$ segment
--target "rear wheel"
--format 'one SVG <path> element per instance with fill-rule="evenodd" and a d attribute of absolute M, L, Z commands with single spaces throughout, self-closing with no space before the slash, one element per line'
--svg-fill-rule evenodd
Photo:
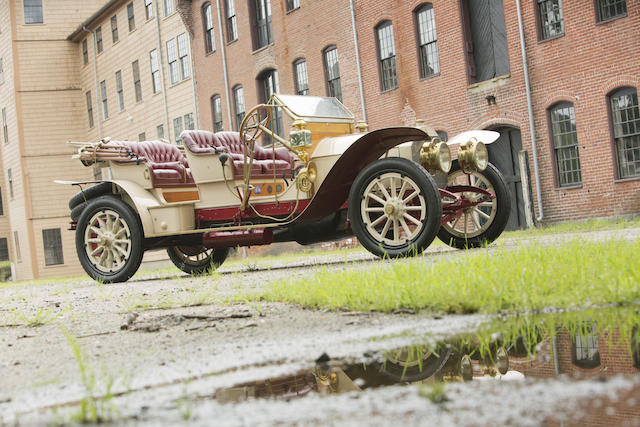
<path fill-rule="evenodd" d="M 349 197 L 349 218 L 352 229 L 360 242 L 367 250 L 380 257 L 401 257 L 421 253 L 435 238 L 442 214 L 440 197 L 435 183 L 427 171 L 415 162 L 401 158 L 386 158 L 372 163 L 363 169 L 353 183 Z"/>
<path fill-rule="evenodd" d="M 168 256 L 177 268 L 191 275 L 197 275 L 207 273 L 216 270 L 226 259 L 230 250 L 229 248 L 223 248 L 209 249 L 205 247 L 175 246 L 167 249 Z"/>
<path fill-rule="evenodd" d="M 141 262 L 143 253 L 143 241 L 142 228 L 137 216 L 128 205 L 121 200 L 111 196 L 102 196 L 90 201 L 78 219 L 76 234 L 76 249 L 81 264 L 89 276 L 98 281 L 106 283 L 123 282 L 129 279 L 137 270 Z"/>
<path fill-rule="evenodd" d="M 456 186 L 469 186 L 478 188 L 492 194 L 495 198 L 489 198 L 484 192 L 464 191 L 454 193 L 469 201 L 474 202 L 475 205 L 461 211 L 459 216 L 450 218 L 446 223 L 442 225 L 438 233 L 438 238 L 450 246 L 461 249 L 478 247 L 493 242 L 505 230 L 511 209 L 510 193 L 504 179 L 496 167 L 491 164 L 482 172 L 476 171 L 466 174 L 461 170 L 457 159 L 453 164 L 448 177 L 447 189 Z M 446 216 L 446 204 L 452 202 L 445 197 L 443 201 Z"/>

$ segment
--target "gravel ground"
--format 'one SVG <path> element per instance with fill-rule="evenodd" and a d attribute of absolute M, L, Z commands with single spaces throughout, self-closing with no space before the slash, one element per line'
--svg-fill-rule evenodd
<path fill-rule="evenodd" d="M 269 424 L 396 424 L 399 419 L 408 425 L 423 424 L 428 420 L 441 425 L 539 424 L 549 417 L 577 405 L 583 392 L 606 399 L 638 389 L 638 378 L 576 383 L 557 381 L 546 384 L 483 384 L 480 388 L 460 383 L 447 388 L 448 403 L 437 405 L 420 396 L 417 386 L 395 387 L 327 397 L 315 396 L 286 402 L 257 400 L 224 406 L 210 398 L 216 390 L 242 383 L 312 369 L 317 358 L 326 353 L 331 359 L 358 360 L 364 354 L 471 331 L 487 318 L 478 315 L 436 317 L 423 313 L 353 313 L 320 311 L 273 303 L 222 303 L 230 295 L 264 286 L 272 281 L 306 276 L 319 269 L 362 268 L 363 262 L 387 263 L 404 261 L 377 261 L 367 254 L 357 252 L 344 256 L 305 258 L 299 261 L 235 264 L 213 277 L 157 277 L 141 275 L 124 284 L 98 285 L 88 280 L 31 285 L 16 285 L 0 289 L 0 425 L 68 422 L 78 402 L 88 394 L 81 373 L 95 395 L 110 395 L 117 423 L 181 423 L 244 425 Z M 585 241 L 615 238 L 637 239 L 640 228 L 620 231 L 583 234 Z M 427 260 L 464 254 L 440 247 L 433 250 Z M 80 367 L 72 346 L 65 336 L 67 329 L 85 358 Z M 527 405 L 523 394 L 528 389 L 536 391 L 536 406 Z M 535 239 L 549 244 L 572 236 L 542 236 Z M 501 247 L 512 248 L 521 242 L 503 239 Z M 183 307 L 205 301 L 206 305 Z M 152 309 L 159 305 L 172 308 Z M 31 326 L 41 320 L 43 325 Z"/>

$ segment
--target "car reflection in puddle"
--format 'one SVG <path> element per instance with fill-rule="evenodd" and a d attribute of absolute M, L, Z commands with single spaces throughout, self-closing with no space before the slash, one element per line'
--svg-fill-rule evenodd
<path fill-rule="evenodd" d="M 573 380 L 602 379 L 618 375 L 640 375 L 640 311 L 636 308 L 623 309 L 606 309 L 525 317 L 513 320 L 496 322 L 487 325 L 474 334 L 457 336 L 432 345 L 420 345 L 405 347 L 374 355 L 367 355 L 355 363 L 342 363 L 323 355 L 313 369 L 288 376 L 241 384 L 231 388 L 217 390 L 214 397 L 219 403 L 243 401 L 252 398 L 276 398 L 286 400 L 315 393 L 324 395 L 364 390 L 368 388 L 415 383 L 498 381 L 520 381 L 561 377 Z M 640 420 L 640 405 L 628 405 L 629 399 L 621 399 L 617 404 L 624 405 L 624 420 Z M 606 418 L 605 404 L 592 410 Z M 631 397 L 640 395 L 640 390 L 636 387 L 629 392 Z"/>

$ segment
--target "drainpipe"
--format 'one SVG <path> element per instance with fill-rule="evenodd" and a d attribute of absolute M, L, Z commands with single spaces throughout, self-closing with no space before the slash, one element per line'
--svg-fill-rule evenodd
<path fill-rule="evenodd" d="M 91 34 L 92 38 L 94 69 L 94 78 L 95 92 L 97 124 L 98 140 L 102 140 L 101 117 L 101 112 L 99 100 L 99 91 L 97 73 L 97 63 L 96 42 L 95 35 L 93 31 L 89 30 L 83 25 L 83 31 Z"/>
<path fill-rule="evenodd" d="M 527 102 L 528 114 L 530 129 L 534 170 L 534 174 L 536 186 L 536 195 L 538 203 L 539 216 L 535 219 L 540 222 L 544 217 L 539 170 L 538 163 L 537 147 L 535 133 L 532 102 L 530 84 L 528 70 L 526 51 L 525 41 L 520 0 L 516 0 L 516 1 L 521 49 Z"/>
<path fill-rule="evenodd" d="M 233 119 L 231 113 L 231 100 L 228 77 L 228 72 L 226 59 L 225 46 L 225 41 L 222 26 L 221 12 L 220 1 L 216 0 L 217 11 L 218 17 L 218 24 L 220 36 L 220 45 L 223 67 L 224 82 L 225 86 L 225 91 L 227 98 L 226 106 L 229 122 L 232 130 L 233 128 Z"/>
<path fill-rule="evenodd" d="M 358 75 L 358 81 L 359 85 L 361 106 L 362 108 L 363 119 L 366 123 L 367 117 L 364 94 L 362 73 L 360 57 L 355 15 L 354 0 L 350 0 L 351 19 L 352 23 L 353 35 L 354 41 L 356 62 Z"/>
<path fill-rule="evenodd" d="M 160 13 L 159 3 L 157 0 L 155 3 L 155 16 L 158 46 L 158 64 L 160 72 L 162 89 L 163 95 L 163 103 L 165 120 L 167 127 L 167 132 L 164 137 L 170 141 L 171 141 L 170 135 L 171 135 L 170 129 L 167 100 L 167 92 L 165 76 L 164 71 L 164 66 L 163 55 L 159 17 Z M 170 138 L 166 138 L 168 136 Z"/>

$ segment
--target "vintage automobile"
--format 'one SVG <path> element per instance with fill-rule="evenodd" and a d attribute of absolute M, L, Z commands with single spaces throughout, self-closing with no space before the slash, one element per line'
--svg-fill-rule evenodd
<path fill-rule="evenodd" d="M 89 143 L 71 143 L 79 148 L 75 157 L 86 166 L 100 166 L 109 180 L 70 183 L 82 188 L 69 202 L 78 257 L 85 271 L 96 280 L 107 282 L 127 281 L 139 267 L 144 251 L 165 248 L 177 268 L 195 275 L 223 264 L 231 248 L 291 241 L 306 244 L 343 238 L 354 234 L 365 248 L 379 257 L 401 257 L 421 253 L 437 237 L 456 248 L 475 247 L 497 238 L 505 228 L 510 209 L 509 194 L 502 175 L 488 162 L 487 145 L 500 135 L 489 131 L 468 131 L 444 143 L 429 126 L 385 128 L 369 132 L 365 123 L 356 121 L 350 111 L 335 98 L 274 94 L 266 104 L 258 105 L 248 112 L 237 132 L 213 132 L 188 129 L 181 134 L 183 146 L 157 141 L 132 142 L 108 140 Z M 457 159 L 452 160 L 451 147 L 457 152 Z"/>

